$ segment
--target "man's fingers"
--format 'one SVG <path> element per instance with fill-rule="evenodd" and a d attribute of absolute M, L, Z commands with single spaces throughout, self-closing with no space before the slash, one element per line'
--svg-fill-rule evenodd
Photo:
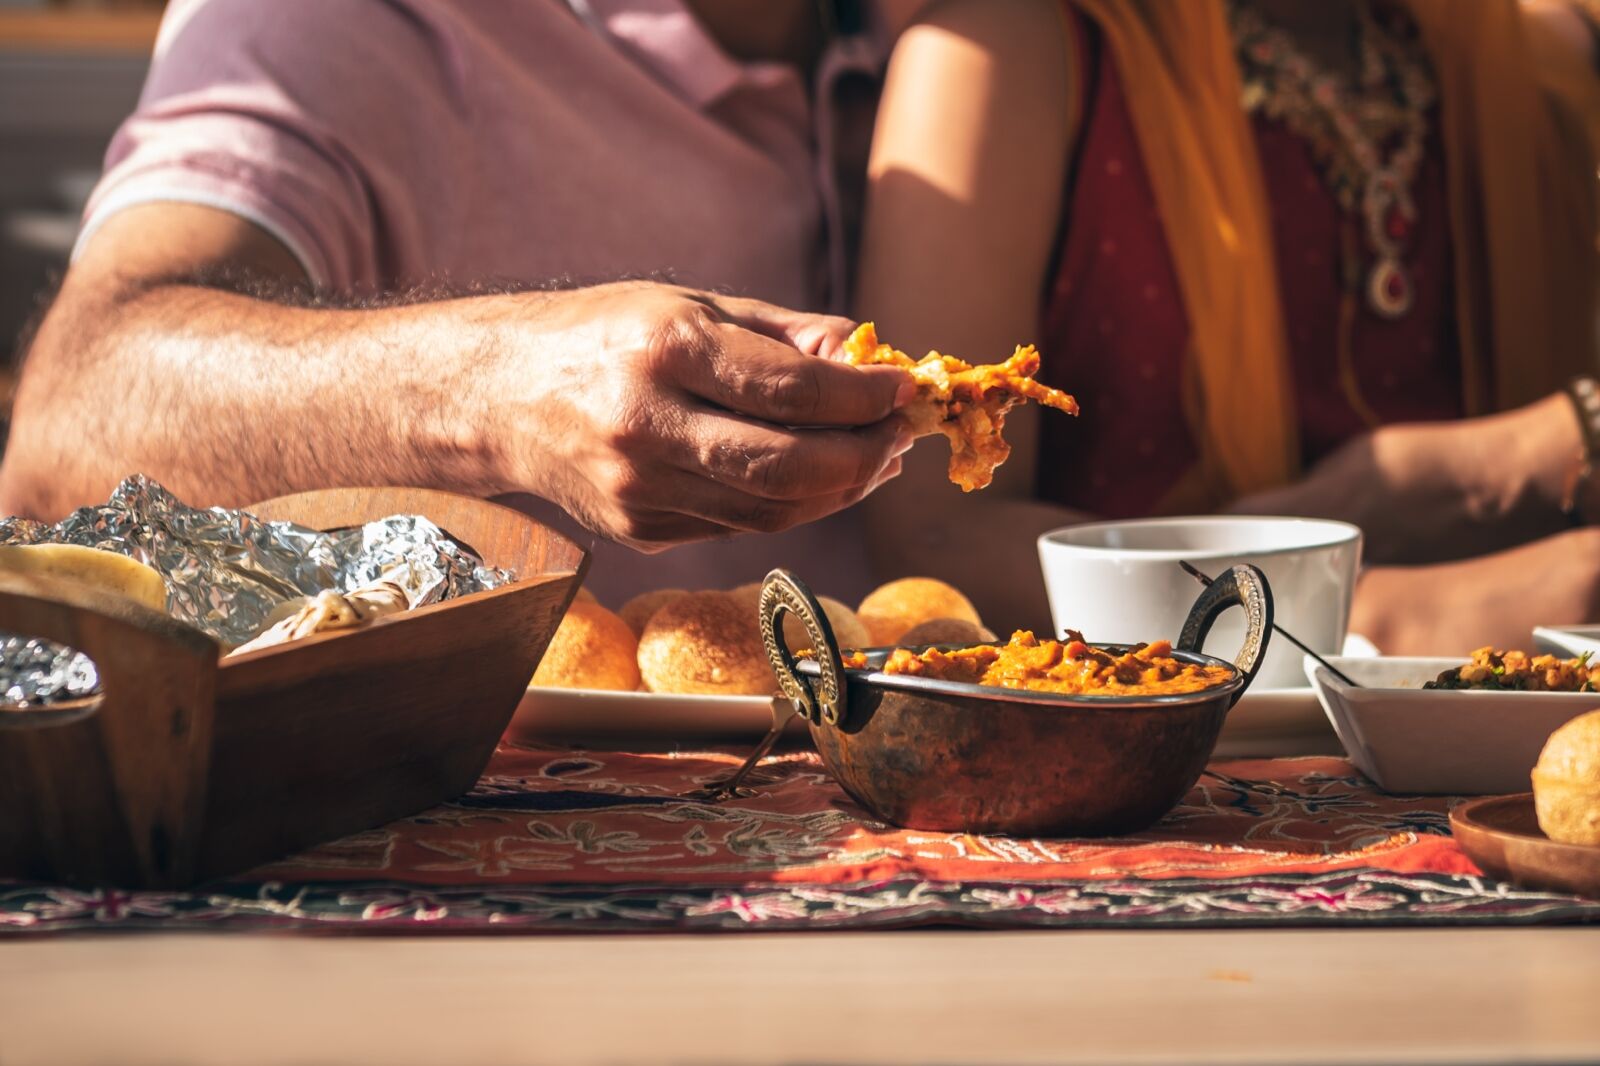
<path fill-rule="evenodd" d="M 723 525 L 682 513 L 664 511 L 642 516 L 630 516 L 617 519 L 613 524 L 613 539 L 626 546 L 647 554 L 655 554 L 677 545 L 709 540 L 726 539 L 738 532 Z"/>
<path fill-rule="evenodd" d="M 858 325 L 846 317 L 794 311 L 754 299 L 722 296 L 712 296 L 709 303 L 725 321 L 755 333 L 785 342 L 805 354 L 835 359 L 842 354 L 843 343 Z"/>
<path fill-rule="evenodd" d="M 681 471 L 670 471 L 655 480 L 663 499 L 669 501 L 672 508 L 638 513 L 613 520 L 613 539 L 639 551 L 652 554 L 680 544 L 725 538 L 746 532 L 778 532 L 816 520 L 859 502 L 881 485 L 901 473 L 901 459 L 897 456 L 869 482 L 826 497 L 802 501 L 774 501 L 757 498 Z"/>
<path fill-rule="evenodd" d="M 780 426 L 865 426 L 882 420 L 910 398 L 913 388 L 908 374 L 892 367 L 857 367 L 802 353 L 788 344 L 727 323 L 714 326 L 715 341 L 699 353 L 685 351 L 675 367 L 676 383 L 692 394 L 733 411 Z"/>
<path fill-rule="evenodd" d="M 874 481 L 893 458 L 910 446 L 911 437 L 895 419 L 860 429 L 793 429 L 768 425 L 759 421 L 703 407 L 683 421 L 681 438 L 664 458 L 674 466 L 760 498 L 776 500 L 799 500 L 833 494 Z"/>
<path fill-rule="evenodd" d="M 696 539 L 738 533 L 777 533 L 812 522 L 858 502 L 885 481 L 900 473 L 898 457 L 867 482 L 820 496 L 803 499 L 779 500 L 757 496 L 680 470 L 660 471 L 651 478 L 653 500 L 649 505 L 671 512 L 665 519 L 656 514 L 632 524 L 640 540 L 669 532 L 681 539 L 684 531 L 672 525 L 672 517 L 695 524 Z"/>

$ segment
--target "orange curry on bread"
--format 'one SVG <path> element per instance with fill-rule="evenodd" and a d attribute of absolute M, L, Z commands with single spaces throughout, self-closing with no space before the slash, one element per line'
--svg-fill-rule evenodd
<path fill-rule="evenodd" d="M 1030 631 L 1016 631 L 1006 645 L 980 645 L 948 651 L 933 649 L 917 653 L 902 648 L 894 650 L 884 664 L 882 672 L 979 685 L 1077 695 L 1146 696 L 1196 692 L 1227 682 L 1237 674 L 1231 666 L 1192 664 L 1173 657 L 1171 642 L 1161 641 L 1135 646 L 1118 655 L 1088 645 L 1079 633 L 1068 630 L 1066 641 L 1040 640 Z M 843 657 L 846 667 L 865 668 L 866 655 L 856 652 Z"/>
<path fill-rule="evenodd" d="M 931 352 L 919 361 L 879 341 L 871 322 L 858 327 L 845 343 L 846 358 L 854 365 L 890 365 L 906 369 L 917 384 L 917 396 L 900 412 L 917 436 L 942 433 L 951 443 L 950 480 L 966 491 L 984 488 L 991 482 L 994 470 L 1008 458 L 1011 449 L 1002 436 L 1006 414 L 1015 405 L 1029 399 L 1074 415 L 1079 411 L 1074 397 L 1033 380 L 1040 367 L 1040 356 L 1033 346 L 1019 346 L 1004 363 L 975 366 L 954 357 Z"/>

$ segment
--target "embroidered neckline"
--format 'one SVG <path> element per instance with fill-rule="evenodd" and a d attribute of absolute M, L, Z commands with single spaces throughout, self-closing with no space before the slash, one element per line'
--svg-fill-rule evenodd
<path fill-rule="evenodd" d="M 1287 32 L 1266 22 L 1255 9 L 1235 0 L 1229 4 L 1229 17 L 1241 74 L 1244 110 L 1278 121 L 1306 141 L 1330 191 L 1343 210 L 1360 219 L 1372 261 L 1365 276 L 1367 304 L 1384 318 L 1401 318 L 1414 303 L 1413 281 L 1402 262 L 1418 217 L 1413 188 L 1426 149 L 1429 113 L 1437 97 L 1432 68 L 1413 26 L 1397 11 L 1386 9 L 1382 18 L 1368 0 L 1356 0 L 1356 38 L 1360 69 L 1355 81 L 1322 68 L 1303 54 Z"/>

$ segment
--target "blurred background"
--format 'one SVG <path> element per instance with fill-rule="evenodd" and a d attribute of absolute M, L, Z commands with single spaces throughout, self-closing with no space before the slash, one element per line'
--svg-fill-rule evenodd
<path fill-rule="evenodd" d="M 67 261 L 82 205 L 93 184 L 109 137 L 137 100 L 164 3 L 153 0 L 0 0 L 0 346 L 0 410 L 9 412 L 20 331 Z"/>

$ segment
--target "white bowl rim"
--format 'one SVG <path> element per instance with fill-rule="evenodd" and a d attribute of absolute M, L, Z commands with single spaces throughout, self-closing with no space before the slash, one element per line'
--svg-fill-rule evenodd
<path fill-rule="evenodd" d="M 1347 685 L 1311 656 L 1302 656 L 1303 668 L 1313 688 L 1325 689 L 1337 697 L 1353 702 L 1384 700 L 1448 699 L 1452 701 L 1482 699 L 1493 697 L 1523 701 L 1533 699 L 1547 703 L 1564 698 L 1569 702 L 1586 701 L 1591 703 L 1600 698 L 1597 693 L 1486 689 L 1432 689 L 1370 684 Z M 1342 671 L 1347 669 L 1353 674 L 1387 663 L 1415 666 L 1436 674 L 1466 662 L 1471 656 L 1379 656 L 1375 657 L 1323 656 L 1324 663 Z"/>
<path fill-rule="evenodd" d="M 1120 557 L 1157 561 L 1217 559 L 1240 556 L 1271 557 L 1340 546 L 1359 541 L 1363 535 L 1359 527 L 1339 520 L 1293 516 L 1207 515 L 1097 521 L 1056 528 L 1040 535 L 1036 543 L 1041 554 L 1046 550 L 1090 557 Z M 1105 545 L 1076 543 L 1066 538 L 1077 534 L 1119 527 L 1157 528 L 1164 526 L 1224 525 L 1226 524 L 1256 524 L 1266 526 L 1296 525 L 1310 529 L 1320 528 L 1325 534 L 1323 539 L 1271 548 L 1248 549 L 1168 549 L 1113 547 Z"/>

